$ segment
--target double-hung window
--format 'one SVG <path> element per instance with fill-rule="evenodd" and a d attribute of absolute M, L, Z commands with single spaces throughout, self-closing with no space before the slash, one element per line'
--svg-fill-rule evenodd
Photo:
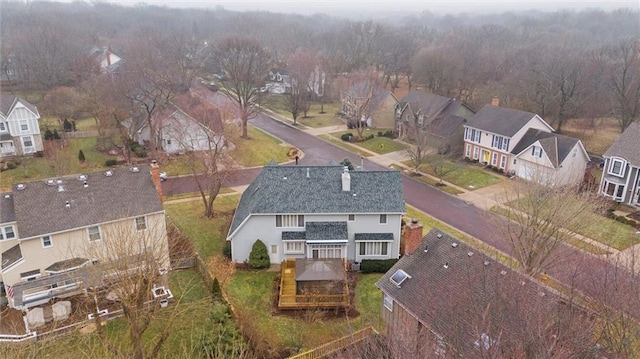
<path fill-rule="evenodd" d="M 364 256 L 388 256 L 388 242 L 381 242 L 359 242 L 359 255 Z"/>
<path fill-rule="evenodd" d="M 0 228 L 0 240 L 6 239 L 10 239 L 15 238 L 15 234 L 13 226 L 5 226 L 7 227 Z"/>
<path fill-rule="evenodd" d="M 143 215 L 142 217 L 139 217 L 135 218 L 136 231 L 137 230 L 138 231 L 146 230 L 147 228 L 146 219 Z"/>
<path fill-rule="evenodd" d="M 387 215 L 385 214 L 380 214 L 379 221 L 380 224 L 387 224 Z"/>
<path fill-rule="evenodd" d="M 609 167 L 608 173 L 619 177 L 624 177 L 626 164 L 626 161 L 622 160 L 623 159 L 612 158 Z"/>
<path fill-rule="evenodd" d="M 23 132 L 27 132 L 29 131 L 29 127 L 28 122 L 27 120 L 21 120 L 20 123 L 20 131 Z"/>
<path fill-rule="evenodd" d="M 276 228 L 299 228 L 305 226 L 304 221 L 304 215 L 276 215 Z"/>
<path fill-rule="evenodd" d="M 304 254 L 304 248 L 305 242 L 303 241 L 283 241 L 284 243 L 284 253 L 287 254 Z"/>
<path fill-rule="evenodd" d="M 43 236 L 42 239 L 42 246 L 43 248 L 47 248 L 52 246 L 52 241 L 50 236 Z"/>
<path fill-rule="evenodd" d="M 533 146 L 532 149 L 532 156 L 535 157 L 542 158 L 542 148 L 537 146 Z"/>
<path fill-rule="evenodd" d="M 87 228 L 87 229 L 89 240 L 90 241 L 96 241 L 101 240 L 101 234 L 99 226 L 94 226 Z"/>

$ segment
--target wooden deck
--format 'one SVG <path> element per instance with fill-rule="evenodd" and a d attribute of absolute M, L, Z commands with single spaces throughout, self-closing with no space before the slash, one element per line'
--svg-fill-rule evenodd
<path fill-rule="evenodd" d="M 296 294 L 295 265 L 295 259 L 286 259 L 281 266 L 281 279 L 278 303 L 278 309 L 316 309 L 349 308 L 349 296 L 348 283 L 344 283 L 342 294 L 324 294 L 300 295 Z"/>

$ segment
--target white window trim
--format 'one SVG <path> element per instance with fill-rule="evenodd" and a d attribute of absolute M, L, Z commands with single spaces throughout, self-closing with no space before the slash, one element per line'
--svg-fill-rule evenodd
<path fill-rule="evenodd" d="M 87 227 L 87 233 L 89 242 L 94 242 L 103 240 L 102 239 L 102 234 L 100 226 L 98 225 L 99 226 L 95 226 Z M 97 239 L 91 239 L 91 234 L 90 230 L 93 228 L 97 228 L 98 229 L 98 233 L 97 231 L 99 238 Z"/>
<path fill-rule="evenodd" d="M 619 158 L 611 158 L 607 172 L 608 174 L 623 178 L 624 178 L 626 170 L 626 167 L 627 161 L 623 159 Z M 615 163 L 620 163 L 620 173 L 615 173 L 613 170 Z"/>
<path fill-rule="evenodd" d="M 51 236 L 45 236 L 41 237 L 41 242 L 42 248 L 49 248 L 53 246 L 53 242 Z M 50 245 L 45 245 L 45 238 L 48 238 L 49 244 Z"/>
<path fill-rule="evenodd" d="M 288 241 L 283 241 L 284 245 L 284 254 L 304 254 L 305 252 L 305 242 L 304 240 L 294 241 L 286 240 Z M 289 245 L 297 247 L 299 244 L 300 248 L 301 249 L 289 249 Z"/>
<path fill-rule="evenodd" d="M 278 254 L 278 247 L 280 247 L 276 244 L 272 244 L 271 246 L 270 244 L 270 254 Z"/>
<path fill-rule="evenodd" d="M 357 244 L 357 252 L 359 257 L 389 257 L 390 253 L 390 242 L 386 241 L 358 241 Z M 380 253 L 368 253 L 367 254 L 368 250 L 372 250 L 376 252 L 378 249 Z M 386 244 L 386 254 L 383 254 L 383 244 Z M 361 253 L 361 249 L 364 244 L 365 248 L 365 253 L 363 254 Z M 379 249 L 378 247 L 379 244 Z"/>
<path fill-rule="evenodd" d="M 22 281 L 26 282 L 32 280 L 34 280 L 42 276 L 41 272 L 36 274 L 31 275 L 24 277 L 20 277 Z"/>
<path fill-rule="evenodd" d="M 474 146 L 473 158 L 474 160 L 478 160 L 479 158 L 479 148 L 478 146 Z"/>
<path fill-rule="evenodd" d="M 355 222 L 356 220 L 356 215 L 354 214 L 348 214 L 347 220 L 349 221 L 347 222 Z"/>
<path fill-rule="evenodd" d="M 492 152 L 492 159 L 491 161 L 493 166 L 497 166 L 498 160 L 498 153 L 494 152 L 493 154 Z"/>
<path fill-rule="evenodd" d="M 20 120 L 18 124 L 20 131 L 20 133 L 29 133 L 30 131 L 29 121 L 27 120 Z M 25 130 L 22 129 L 23 121 L 26 125 L 27 129 Z"/>
<path fill-rule="evenodd" d="M 505 169 L 506 167 L 507 160 L 507 156 L 506 155 L 502 155 L 501 158 L 500 162 L 500 166 L 499 168 Z"/>
<path fill-rule="evenodd" d="M 288 215 L 275 215 L 275 228 L 304 228 L 304 215 L 300 215 L 294 214 Z M 280 217 L 280 226 L 278 226 L 278 217 Z M 302 225 L 299 224 L 302 219 Z"/>
<path fill-rule="evenodd" d="M 386 293 L 383 292 L 383 304 L 386 309 L 390 311 L 393 311 L 393 307 L 394 301 L 392 297 Z"/>
<path fill-rule="evenodd" d="M 9 240 L 16 239 L 17 237 L 14 226 L 12 225 L 7 225 L 9 226 L 4 226 L 0 228 L 0 241 L 3 240 Z M 9 228 L 11 228 L 11 232 L 13 235 L 13 237 L 9 238 L 7 237 L 7 233 L 6 229 Z"/>
<path fill-rule="evenodd" d="M 379 224 L 382 225 L 387 225 L 389 221 L 388 220 L 388 215 L 386 214 L 380 214 L 379 219 Z M 384 221 L 383 223 L 383 219 L 384 217 Z"/>
<path fill-rule="evenodd" d="M 466 147 L 466 157 L 470 158 L 471 157 L 471 153 L 472 147 L 470 144 L 467 144 Z"/>
<path fill-rule="evenodd" d="M 147 217 L 145 216 L 142 216 L 134 218 L 134 226 L 136 231 L 140 232 L 148 229 L 147 222 Z M 142 219 L 143 221 L 144 228 L 139 228 L 138 223 L 138 219 Z"/>

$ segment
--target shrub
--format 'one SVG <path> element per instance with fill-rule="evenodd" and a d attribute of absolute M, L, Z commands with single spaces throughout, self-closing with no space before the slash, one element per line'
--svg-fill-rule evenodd
<path fill-rule="evenodd" d="M 216 276 L 213 281 L 211 291 L 212 297 L 214 300 L 218 300 L 222 299 L 222 293 L 219 281 L 218 280 Z"/>
<path fill-rule="evenodd" d="M 397 259 L 392 259 L 378 260 L 366 259 L 362 260 L 360 268 L 363 273 L 385 273 L 390 270 L 393 265 L 399 260 Z"/>
<path fill-rule="evenodd" d="M 345 133 L 341 135 L 341 140 L 346 141 L 350 141 L 353 136 L 353 134 L 351 133 Z"/>
<path fill-rule="evenodd" d="M 386 137 L 391 138 L 391 139 L 395 138 L 393 131 L 389 130 L 388 130 L 384 132 L 383 136 Z"/>
<path fill-rule="evenodd" d="M 115 166 L 117 164 L 117 160 L 115 159 L 108 159 L 110 160 L 106 160 L 105 163 L 106 166 Z"/>
<path fill-rule="evenodd" d="M 82 150 L 79 150 L 78 157 L 79 162 L 84 163 L 86 160 L 85 156 Z"/>
<path fill-rule="evenodd" d="M 248 263 L 251 268 L 256 269 L 268 268 L 270 265 L 270 261 L 267 248 L 265 244 L 259 239 L 253 244 L 249 257 Z"/>
<path fill-rule="evenodd" d="M 45 141 L 48 140 L 52 140 L 54 139 L 54 135 L 52 131 L 51 130 L 47 128 L 44 133 L 44 135 L 43 137 Z"/>
<path fill-rule="evenodd" d="M 63 123 L 63 128 L 65 132 L 72 132 L 73 130 L 73 126 L 71 122 L 67 119 L 65 119 Z"/>
<path fill-rule="evenodd" d="M 353 171 L 354 169 L 354 167 L 350 160 L 348 158 L 344 158 L 340 163 L 343 167 L 347 167 L 349 171 Z"/>
<path fill-rule="evenodd" d="M 145 149 L 143 147 L 139 146 L 135 148 L 134 153 L 137 157 L 142 158 L 147 157 L 147 153 Z"/>
<path fill-rule="evenodd" d="M 53 139 L 61 139 L 61 138 L 56 128 L 55 130 L 54 128 L 53 133 Z"/>
<path fill-rule="evenodd" d="M 17 168 L 18 166 L 15 162 L 11 161 L 9 161 L 10 162 L 7 162 L 6 167 L 9 171 L 10 170 Z"/>
<path fill-rule="evenodd" d="M 232 250 L 231 243 L 228 241 L 226 241 L 222 251 L 223 256 L 227 258 L 228 259 L 232 259 Z"/>
<path fill-rule="evenodd" d="M 382 131 L 378 131 L 377 134 L 378 137 L 382 137 L 383 136 L 383 132 Z"/>

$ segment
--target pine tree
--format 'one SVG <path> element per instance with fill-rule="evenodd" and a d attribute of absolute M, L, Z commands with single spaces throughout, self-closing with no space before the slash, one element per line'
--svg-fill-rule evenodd
<path fill-rule="evenodd" d="M 81 163 L 84 163 L 86 159 L 84 154 L 82 150 L 79 150 L 78 159 Z"/>
<path fill-rule="evenodd" d="M 268 268 L 270 265 L 270 261 L 268 251 L 266 245 L 262 241 L 258 239 L 253 245 L 249 257 L 248 263 L 251 268 L 256 269 Z"/>

